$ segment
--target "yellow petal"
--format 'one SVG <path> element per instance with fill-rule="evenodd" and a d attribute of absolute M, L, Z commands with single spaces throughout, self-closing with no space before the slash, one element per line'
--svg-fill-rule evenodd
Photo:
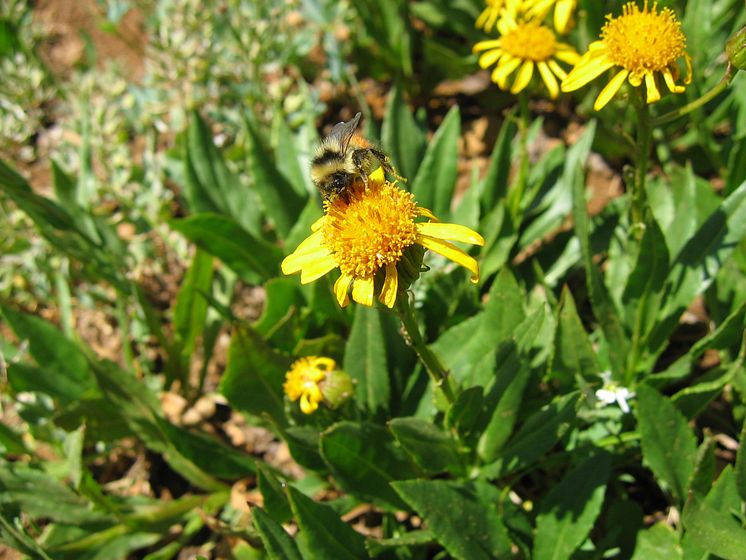
<path fill-rule="evenodd" d="M 472 49 L 474 53 L 488 50 L 492 49 L 499 48 L 501 44 L 501 39 L 493 39 L 489 40 L 481 41 L 475 44 Z"/>
<path fill-rule="evenodd" d="M 647 96 L 646 100 L 648 104 L 656 102 L 661 99 L 661 95 L 657 87 L 653 73 L 645 73 L 645 82 L 647 90 Z"/>
<path fill-rule="evenodd" d="M 318 402 L 310 400 L 307 394 L 302 394 L 300 401 L 300 405 L 301 411 L 305 414 L 310 414 L 314 412 L 314 411 L 318 409 Z"/>
<path fill-rule="evenodd" d="M 368 278 L 355 278 L 352 289 L 352 299 L 358 303 L 371 307 L 373 306 L 374 286 L 374 280 L 373 276 Z"/>
<path fill-rule="evenodd" d="M 501 89 L 507 89 L 507 80 L 510 75 L 521 63 L 521 59 L 517 58 L 509 58 L 506 56 L 500 60 L 500 62 L 492 73 L 491 78 Z"/>
<path fill-rule="evenodd" d="M 477 261 L 466 253 L 454 245 L 446 241 L 422 235 L 418 235 L 417 243 L 428 249 L 433 251 L 449 259 L 466 268 L 472 272 L 471 282 L 476 284 L 479 280 L 479 269 Z"/>
<path fill-rule="evenodd" d="M 594 109 L 598 111 L 602 109 L 611 99 L 616 94 L 627 77 L 629 73 L 629 71 L 625 69 L 617 73 L 602 90 L 599 94 L 594 104 Z"/>
<path fill-rule="evenodd" d="M 304 251 L 296 251 L 284 258 L 281 264 L 281 269 L 284 274 L 292 274 L 296 272 L 301 271 L 308 267 L 313 267 L 316 263 L 321 262 L 327 263 L 331 255 L 328 249 L 324 246 L 305 249 Z"/>
<path fill-rule="evenodd" d="M 385 180 L 385 175 L 384 171 L 382 167 L 378 167 L 377 169 L 372 172 L 369 176 L 369 181 L 376 183 L 383 183 Z"/>
<path fill-rule="evenodd" d="M 424 207 L 419 207 L 419 206 L 416 208 L 417 216 L 426 217 L 432 221 L 437 222 L 439 222 L 439 219 L 428 209 Z"/>
<path fill-rule="evenodd" d="M 305 265 L 301 271 L 301 284 L 306 284 L 318 279 L 337 267 L 336 260 L 330 255 L 329 255 L 310 261 Z"/>
<path fill-rule="evenodd" d="M 595 54 L 599 51 L 589 51 L 581 59 L 562 82 L 561 89 L 564 93 L 574 91 L 582 87 L 597 77 L 608 69 L 614 66 L 614 63 L 609 60 L 605 53 Z"/>
<path fill-rule="evenodd" d="M 685 64 L 687 73 L 683 81 L 687 85 L 691 83 L 692 77 L 692 60 L 689 54 L 685 53 L 684 56 Z"/>
<path fill-rule="evenodd" d="M 542 62 L 538 62 L 537 65 L 540 74 L 547 88 L 552 99 L 556 99 L 559 93 L 559 86 L 557 80 L 547 64 L 548 63 Z"/>
<path fill-rule="evenodd" d="M 319 230 L 323 224 L 326 218 L 326 216 L 322 216 L 312 224 L 310 228 L 312 232 L 315 232 Z"/>
<path fill-rule="evenodd" d="M 530 60 L 525 60 L 521 66 L 518 72 L 510 92 L 513 94 L 517 94 L 527 87 L 533 75 L 534 67 L 534 63 Z"/>
<path fill-rule="evenodd" d="M 662 71 L 664 80 L 669 90 L 673 93 L 682 93 L 685 91 L 685 87 L 682 85 L 676 85 L 671 69 L 667 68 Z"/>
<path fill-rule="evenodd" d="M 418 223 L 416 226 L 417 231 L 422 235 L 439 239 L 449 240 L 462 242 L 480 246 L 483 246 L 485 242 L 482 236 L 468 227 L 459 224 L 439 223 Z"/>
<path fill-rule="evenodd" d="M 498 60 L 502 56 L 503 52 L 501 49 L 492 49 L 494 50 L 487 51 L 479 57 L 478 64 L 482 69 L 486 69 Z"/>
<path fill-rule="evenodd" d="M 576 0 L 557 0 L 557 2 L 554 13 L 554 26 L 559 33 L 564 35 L 569 30 L 569 26 L 573 12 L 575 8 Z"/>
<path fill-rule="evenodd" d="M 563 68 L 554 60 L 551 59 L 547 61 L 547 64 L 552 71 L 560 80 L 564 80 L 567 74 Z"/>
<path fill-rule="evenodd" d="M 386 265 L 385 274 L 385 279 L 379 297 L 379 301 L 388 307 L 393 308 L 396 300 L 398 289 L 398 273 L 395 264 L 390 263 Z"/>
<path fill-rule="evenodd" d="M 350 303 L 349 294 L 349 289 L 353 280 L 352 276 L 343 273 L 337 280 L 334 285 L 333 289 L 338 302 L 341 307 L 345 307 Z"/>

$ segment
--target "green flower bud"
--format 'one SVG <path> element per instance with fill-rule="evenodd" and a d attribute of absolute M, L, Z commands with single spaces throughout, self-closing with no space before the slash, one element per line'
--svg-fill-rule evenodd
<path fill-rule="evenodd" d="M 324 398 L 324 402 L 331 408 L 337 408 L 353 396 L 354 388 L 353 381 L 349 375 L 343 370 L 335 369 L 326 374 L 325 378 L 319 383 L 319 387 Z"/>
<path fill-rule="evenodd" d="M 730 38 L 726 44 L 726 53 L 732 66 L 739 70 L 746 70 L 746 26 L 744 26 Z"/>

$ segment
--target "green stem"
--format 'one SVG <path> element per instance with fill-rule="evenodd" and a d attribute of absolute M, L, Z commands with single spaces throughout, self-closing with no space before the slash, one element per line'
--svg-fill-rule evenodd
<path fill-rule="evenodd" d="M 420 330 L 407 292 L 397 296 L 395 310 L 403 325 L 410 343 L 436 386 L 441 389 L 449 404 L 455 402 L 455 394 L 449 379 L 449 373 L 438 357 L 426 344 Z"/>
<path fill-rule="evenodd" d="M 684 116 L 698 109 L 706 104 L 725 90 L 732 80 L 735 74 L 733 66 L 729 64 L 723 77 L 718 84 L 709 91 L 697 99 L 675 110 L 651 120 L 650 125 L 654 127 L 669 123 L 682 116 Z"/>
<path fill-rule="evenodd" d="M 530 112 L 528 104 L 528 98 L 526 92 L 521 92 L 518 96 L 520 109 L 519 128 L 519 167 L 515 185 L 510 195 L 509 205 L 512 217 L 519 223 L 518 216 L 521 209 L 521 205 L 526 187 L 529 165 L 528 142 L 528 132 L 530 120 Z"/>
<path fill-rule="evenodd" d="M 634 180 L 632 185 L 631 202 L 631 213 L 633 234 L 636 238 L 641 236 L 645 226 L 644 224 L 647 211 L 646 180 L 652 130 L 648 105 L 644 99 L 640 98 L 635 106 L 637 117 L 636 147 Z"/>

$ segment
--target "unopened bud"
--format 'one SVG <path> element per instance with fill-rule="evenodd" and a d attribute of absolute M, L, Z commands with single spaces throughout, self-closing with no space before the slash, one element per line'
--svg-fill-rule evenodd
<path fill-rule="evenodd" d="M 337 408 L 352 397 L 354 390 L 353 382 L 350 376 L 343 370 L 335 369 L 326 374 L 325 378 L 319 383 L 319 387 L 324 398 L 325 403 L 331 408 Z"/>
<path fill-rule="evenodd" d="M 726 42 L 726 53 L 732 66 L 739 70 L 746 70 L 746 26 L 744 26 Z"/>

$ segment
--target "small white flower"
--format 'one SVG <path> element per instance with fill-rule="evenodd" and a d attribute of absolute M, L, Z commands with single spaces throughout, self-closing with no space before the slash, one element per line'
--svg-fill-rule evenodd
<path fill-rule="evenodd" d="M 611 375 L 609 371 L 605 371 L 600 374 L 604 382 L 603 387 L 595 392 L 595 396 L 603 407 L 609 404 L 617 403 L 621 410 L 625 413 L 631 412 L 627 400 L 635 396 L 635 392 L 631 392 L 626 388 L 621 386 L 611 380 Z"/>

